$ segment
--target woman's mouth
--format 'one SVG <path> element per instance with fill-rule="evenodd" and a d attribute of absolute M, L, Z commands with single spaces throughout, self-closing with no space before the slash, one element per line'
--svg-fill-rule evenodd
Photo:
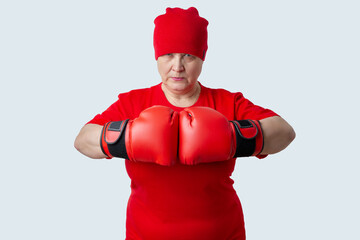
<path fill-rule="evenodd" d="M 184 79 L 183 77 L 172 77 L 172 79 L 176 81 L 180 81 Z"/>

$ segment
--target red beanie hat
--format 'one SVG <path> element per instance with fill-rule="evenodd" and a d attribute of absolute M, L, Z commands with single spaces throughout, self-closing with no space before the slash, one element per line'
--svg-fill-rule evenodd
<path fill-rule="evenodd" d="M 200 16 L 197 9 L 193 7 L 191 7 L 187 10 L 179 8 L 167 8 L 165 14 L 159 16 L 154 20 L 155 26 L 153 43 L 155 51 L 155 59 L 157 60 L 159 56 L 171 53 L 184 53 L 196 56 L 205 61 L 205 57 L 208 46 L 207 45 L 207 29 L 208 21 Z"/>

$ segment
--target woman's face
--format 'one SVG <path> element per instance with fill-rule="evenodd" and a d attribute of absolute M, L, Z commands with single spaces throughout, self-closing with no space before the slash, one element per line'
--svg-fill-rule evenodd
<path fill-rule="evenodd" d="M 163 84 L 167 89 L 176 94 L 182 94 L 190 92 L 196 86 L 197 80 L 201 72 L 202 68 L 203 61 L 199 58 L 195 56 L 189 54 L 181 53 L 173 53 L 160 56 L 157 61 L 158 70 L 162 79 Z"/>

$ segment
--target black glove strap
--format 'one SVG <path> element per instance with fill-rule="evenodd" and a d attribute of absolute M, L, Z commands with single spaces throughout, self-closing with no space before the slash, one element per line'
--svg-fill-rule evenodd
<path fill-rule="evenodd" d="M 234 120 L 236 121 L 231 121 L 233 124 L 235 129 L 236 137 L 236 152 L 234 156 L 235 157 L 245 157 L 252 156 L 254 153 L 256 145 L 256 141 L 255 137 L 251 138 L 245 138 L 242 133 L 240 129 L 256 127 L 250 120 Z"/>
<path fill-rule="evenodd" d="M 126 152 L 125 136 L 126 128 L 129 120 L 127 118 L 127 120 L 111 122 L 107 123 L 107 124 L 103 130 L 105 132 L 102 136 L 110 154 L 114 157 L 125 158 L 123 159 L 128 159 L 127 150 Z M 118 132 L 118 136 L 116 139 L 112 139 L 111 141 L 107 140 L 107 134 L 111 134 L 111 132 Z M 103 146 L 103 141 L 101 141 L 101 147 L 104 153 Z"/>

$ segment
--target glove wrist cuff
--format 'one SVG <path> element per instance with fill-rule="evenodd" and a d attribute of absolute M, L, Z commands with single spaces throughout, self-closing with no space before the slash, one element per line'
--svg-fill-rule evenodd
<path fill-rule="evenodd" d="M 123 121 L 119 121 L 109 122 L 105 124 L 102 130 L 100 141 L 100 145 L 101 149 L 105 155 L 107 155 L 109 158 L 116 157 L 128 159 L 128 155 L 126 150 L 125 139 L 125 132 L 128 121 L 128 119 Z"/>
<path fill-rule="evenodd" d="M 231 122 L 234 127 L 236 138 L 236 152 L 234 157 L 240 157 L 255 156 L 260 154 L 263 148 L 263 141 L 264 143 L 262 129 L 259 120 L 236 120 Z"/>

